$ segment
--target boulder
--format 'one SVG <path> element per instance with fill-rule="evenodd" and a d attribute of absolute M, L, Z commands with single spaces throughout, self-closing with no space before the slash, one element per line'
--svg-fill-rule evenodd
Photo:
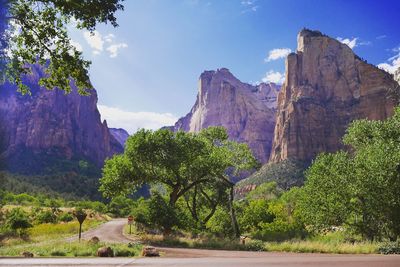
<path fill-rule="evenodd" d="M 158 251 L 155 247 L 151 246 L 146 246 L 144 247 L 143 247 L 141 255 L 145 257 L 156 257 L 160 256 Z"/>
<path fill-rule="evenodd" d="M 113 250 L 109 247 L 100 247 L 97 251 L 97 256 L 100 257 L 113 257 L 114 255 L 114 254 Z"/>
<path fill-rule="evenodd" d="M 89 241 L 90 243 L 95 244 L 99 243 L 100 241 L 100 240 L 97 236 L 93 236 Z"/>
<path fill-rule="evenodd" d="M 21 253 L 21 257 L 22 256 L 26 258 L 30 258 L 34 257 L 34 254 L 28 251 L 25 251 Z"/>

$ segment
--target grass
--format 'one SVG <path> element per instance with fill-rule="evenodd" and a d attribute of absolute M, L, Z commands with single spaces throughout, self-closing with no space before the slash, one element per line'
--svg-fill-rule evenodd
<path fill-rule="evenodd" d="M 283 252 L 310 253 L 321 253 L 344 254 L 368 254 L 379 253 L 379 248 L 382 243 L 374 242 L 346 242 L 343 235 L 334 233 L 323 236 L 318 236 L 314 237 L 309 240 L 297 240 L 281 242 L 265 242 L 258 240 L 247 239 L 245 245 L 241 244 L 238 240 L 225 239 L 219 238 L 204 238 L 192 239 L 184 237 L 164 237 L 161 235 L 153 235 L 141 234 L 141 240 L 145 243 L 157 246 L 162 246 L 186 248 L 216 249 L 223 250 L 235 250 L 258 251 Z"/>
<path fill-rule="evenodd" d="M 286 252 L 314 253 L 322 253 L 345 254 L 367 254 L 378 253 L 379 243 L 366 242 L 348 243 L 329 243 L 318 241 L 298 241 L 274 242 L 269 242 L 265 244 L 265 251 Z"/>
<path fill-rule="evenodd" d="M 104 246 L 108 246 L 112 248 L 115 256 L 127 257 L 136 256 L 140 255 L 140 253 L 142 246 L 138 244 L 133 245 L 121 244 L 116 244 L 114 243 L 110 244 L 101 242 L 97 244 L 94 244 L 90 242 L 82 241 L 80 242 L 76 241 L 70 242 L 63 240 L 58 240 L 49 242 L 36 244 L 33 243 L 24 245 L 12 246 L 8 246 L 0 247 L 0 256 L 20 256 L 22 252 L 27 251 L 31 252 L 37 257 L 59 256 L 60 257 L 64 256 L 69 257 L 92 257 L 96 256 L 98 248 Z"/>

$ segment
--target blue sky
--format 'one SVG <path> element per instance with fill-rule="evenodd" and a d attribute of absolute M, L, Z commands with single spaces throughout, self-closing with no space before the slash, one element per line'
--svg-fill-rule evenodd
<path fill-rule="evenodd" d="M 100 111 L 111 127 L 123 127 L 132 133 L 138 128 L 142 127 L 155 129 L 162 125 L 171 124 L 178 118 L 186 114 L 194 104 L 197 91 L 197 79 L 202 71 L 224 67 L 229 68 L 234 75 L 244 82 L 279 81 L 284 73 L 284 57 L 289 50 L 295 51 L 297 34 L 303 27 L 319 30 L 334 38 L 339 38 L 353 48 L 357 54 L 374 64 L 386 64 L 381 66 L 391 70 L 400 63 L 400 1 L 344 0 L 282 0 L 276 1 L 264 0 L 125 0 L 125 11 L 117 13 L 120 26 L 116 29 L 106 25 L 99 26 L 95 36 L 90 36 L 87 32 L 71 31 L 72 41 L 82 49 L 86 58 L 92 60 L 91 79 L 98 92 Z"/>

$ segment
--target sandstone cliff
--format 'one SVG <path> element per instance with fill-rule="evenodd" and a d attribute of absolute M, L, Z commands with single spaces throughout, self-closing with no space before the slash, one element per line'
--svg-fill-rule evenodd
<path fill-rule="evenodd" d="M 172 129 L 193 132 L 212 126 L 223 126 L 226 128 L 230 138 L 239 142 L 243 142 L 247 143 L 258 160 L 263 163 L 267 161 L 270 153 L 273 133 L 275 123 L 276 101 L 279 86 L 271 83 L 269 84 L 262 83 L 256 86 L 244 83 L 235 78 L 226 68 L 222 68 L 215 71 L 206 71 L 202 73 L 199 79 L 197 100 L 190 112 L 184 117 L 179 120 Z"/>
<path fill-rule="evenodd" d="M 110 132 L 115 139 L 123 146 L 125 145 L 125 143 L 129 136 L 129 134 L 125 129 L 119 128 L 110 128 Z"/>
<path fill-rule="evenodd" d="M 366 118 L 376 120 L 384 119 L 392 114 L 394 105 L 388 96 L 388 90 L 396 85 L 391 75 L 365 62 L 353 53 L 349 47 L 316 31 L 302 30 L 298 36 L 298 45 L 297 52 L 289 55 L 286 60 L 286 78 L 278 97 L 277 118 L 270 160 L 276 162 L 290 158 L 307 161 L 313 159 L 320 151 L 331 152 L 336 151 L 342 147 L 341 139 L 348 124 L 355 119 Z"/>
<path fill-rule="evenodd" d="M 34 157 L 58 158 L 65 159 L 85 159 L 101 167 L 105 158 L 123 150 L 122 146 L 110 133 L 106 122 L 101 122 L 99 112 L 97 108 L 97 95 L 95 91 L 88 97 L 82 97 L 75 91 L 65 96 L 63 91 L 57 90 L 50 91 L 38 86 L 38 80 L 44 75 L 42 67 L 33 66 L 33 73 L 24 79 L 30 87 L 32 94 L 23 96 L 16 92 L 15 86 L 8 84 L 0 85 L 0 131 L 1 141 L 0 150 L 3 167 L 14 170 L 13 164 L 18 164 L 24 166 L 29 166 Z"/>

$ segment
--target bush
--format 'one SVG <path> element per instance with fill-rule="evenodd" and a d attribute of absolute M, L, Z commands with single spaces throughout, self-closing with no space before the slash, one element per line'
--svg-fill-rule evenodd
<path fill-rule="evenodd" d="M 50 255 L 53 256 L 66 256 L 66 253 L 63 251 L 55 250 L 51 252 Z"/>
<path fill-rule="evenodd" d="M 400 254 L 400 239 L 396 240 L 398 241 L 390 242 L 386 242 L 381 245 L 380 245 L 378 249 L 379 253 L 384 254 Z"/>
<path fill-rule="evenodd" d="M 57 217 L 52 211 L 48 210 L 44 211 L 43 211 L 36 215 L 35 219 L 38 224 L 49 223 L 56 223 L 57 221 Z"/>
<path fill-rule="evenodd" d="M 127 248 L 119 248 L 114 251 L 114 255 L 117 257 L 131 257 L 135 256 L 135 252 L 131 249 Z"/>
<path fill-rule="evenodd" d="M 252 235 L 254 238 L 266 241 L 282 241 L 292 239 L 298 237 L 303 237 L 304 233 L 296 224 L 287 222 L 280 220 L 276 220 L 271 223 L 264 223 L 260 224 L 261 226 L 261 230 L 254 232 Z"/>
<path fill-rule="evenodd" d="M 251 240 L 247 242 L 246 242 L 245 246 L 245 250 L 252 251 L 265 251 L 266 249 L 264 242 L 260 240 Z"/>
<path fill-rule="evenodd" d="M 74 217 L 73 218 L 72 214 L 68 213 L 63 213 L 59 216 L 58 220 L 59 218 L 59 221 L 66 222 L 68 222 L 73 221 Z"/>
<path fill-rule="evenodd" d="M 20 208 L 15 208 L 6 214 L 5 225 L 6 228 L 10 229 L 15 233 L 19 232 L 20 237 L 21 236 L 26 234 L 26 229 L 27 229 L 33 226 L 32 225 L 29 220 L 28 216 L 29 215 Z"/>

